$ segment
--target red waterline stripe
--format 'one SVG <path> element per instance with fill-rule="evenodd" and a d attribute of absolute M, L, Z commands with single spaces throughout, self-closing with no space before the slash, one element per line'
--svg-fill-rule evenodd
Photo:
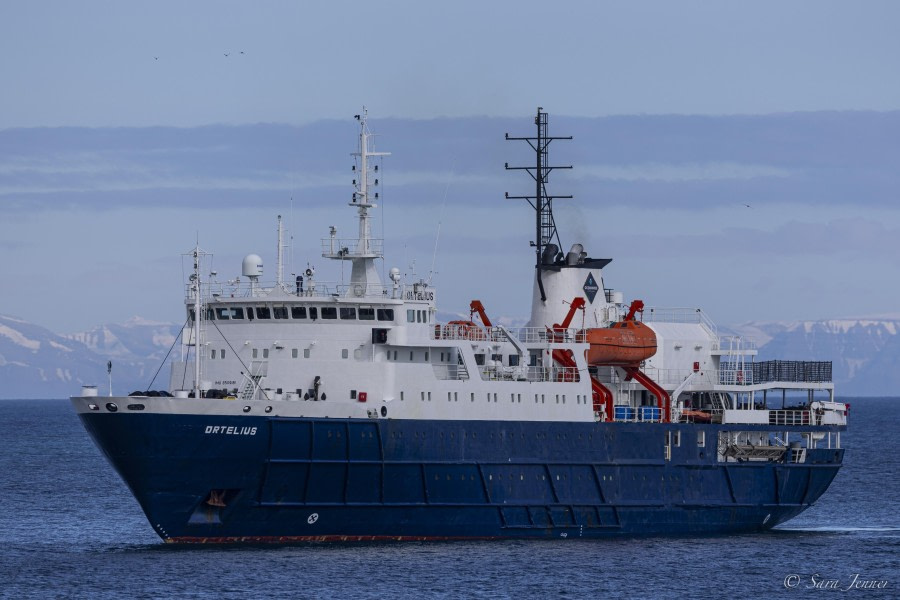
<path fill-rule="evenodd" d="M 465 536 L 362 536 L 340 535 L 321 535 L 319 536 L 251 536 L 229 537 L 177 537 L 164 539 L 166 543 L 181 544 L 226 544 L 249 543 L 282 543 L 305 542 L 360 542 L 383 541 L 457 541 L 494 540 L 503 538 L 492 536 L 475 537 Z"/>

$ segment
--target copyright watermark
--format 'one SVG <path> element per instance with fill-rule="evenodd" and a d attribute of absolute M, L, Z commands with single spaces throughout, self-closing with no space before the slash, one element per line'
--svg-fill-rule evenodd
<path fill-rule="evenodd" d="M 783 580 L 784 587 L 788 589 L 824 589 L 844 591 L 871 589 L 885 589 L 889 587 L 889 580 L 867 578 L 858 573 L 844 579 L 829 577 L 816 573 L 811 575 L 789 574 Z"/>

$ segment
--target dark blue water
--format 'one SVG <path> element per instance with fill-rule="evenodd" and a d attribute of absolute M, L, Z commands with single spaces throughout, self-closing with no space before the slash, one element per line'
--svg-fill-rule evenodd
<path fill-rule="evenodd" d="M 827 493 L 812 509 L 775 531 L 762 534 L 693 539 L 656 538 L 606 541 L 579 540 L 323 545 L 276 547 L 175 547 L 163 544 L 151 529 L 133 498 L 86 434 L 67 401 L 0 401 L 0 597 L 101 598 L 250 598 L 519 597 L 747 598 L 775 594 L 794 597 L 900 597 L 900 442 L 896 437 L 900 416 L 900 399 L 853 399 L 850 431 L 841 438 L 847 450 L 845 465 Z M 814 586 L 848 588 L 858 574 L 860 580 L 886 580 L 888 588 L 839 591 Z M 785 579 L 796 574 L 796 589 L 785 588 Z"/>

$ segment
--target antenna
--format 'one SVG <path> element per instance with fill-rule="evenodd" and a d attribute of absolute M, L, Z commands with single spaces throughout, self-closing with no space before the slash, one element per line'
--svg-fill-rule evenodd
<path fill-rule="evenodd" d="M 433 256 L 431 267 L 429 274 L 428 284 L 431 285 L 435 271 L 436 258 L 443 216 L 450 185 L 452 180 L 453 170 L 455 163 L 455 158 L 451 165 L 451 169 L 447 181 L 444 192 L 436 235 L 434 247 Z"/>
<path fill-rule="evenodd" d="M 548 145 L 555 139 L 571 140 L 573 136 L 559 137 L 548 136 L 548 115 L 538 106 L 535 121 L 537 132 L 536 137 L 511 137 L 507 132 L 505 140 L 522 140 L 527 142 L 535 152 L 537 164 L 533 167 L 512 167 L 506 162 L 505 170 L 525 170 L 535 181 L 535 196 L 511 196 L 507 191 L 505 199 L 525 199 L 536 211 L 536 226 L 535 239 L 531 244 L 535 247 L 537 279 L 542 301 L 547 301 L 542 279 L 542 265 L 552 265 L 557 259 L 557 253 L 560 252 L 561 245 L 552 212 L 552 201 L 557 198 L 566 199 L 573 197 L 569 195 L 549 195 L 546 189 L 549 173 L 555 169 L 571 169 L 573 166 L 548 166 Z M 555 250 L 544 257 L 544 252 L 554 247 L 553 239 L 556 239 Z"/>
<path fill-rule="evenodd" d="M 282 215 L 277 215 L 277 255 L 276 276 L 276 280 L 278 287 L 283 287 L 283 248 L 284 250 L 283 238 Z"/>

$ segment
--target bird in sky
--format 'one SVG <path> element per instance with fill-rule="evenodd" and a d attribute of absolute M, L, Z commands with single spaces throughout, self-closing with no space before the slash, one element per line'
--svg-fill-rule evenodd
<path fill-rule="evenodd" d="M 749 204 L 744 203 L 743 206 L 748 207 L 746 208 L 751 208 L 753 207 Z"/>
<path fill-rule="evenodd" d="M 155 56 L 154 55 L 154 60 L 159 60 L 159 57 Z"/>
<path fill-rule="evenodd" d="M 230 55 L 230 53 L 224 53 L 225 58 L 226 57 L 229 57 Z"/>

